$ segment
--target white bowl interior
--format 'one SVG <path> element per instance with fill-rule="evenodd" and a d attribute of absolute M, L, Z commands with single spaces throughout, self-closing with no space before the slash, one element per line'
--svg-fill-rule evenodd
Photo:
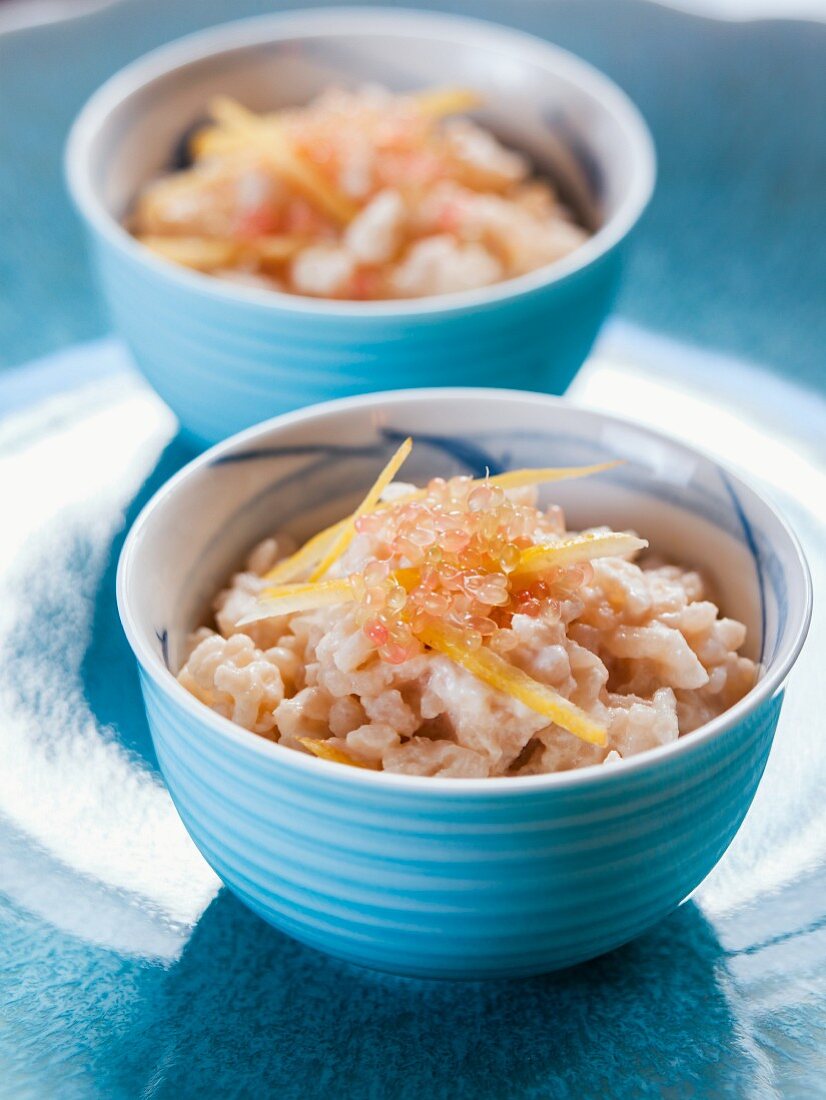
<path fill-rule="evenodd" d="M 328 11 L 249 21 L 214 30 L 163 49 L 130 67 L 104 87 L 81 118 L 83 173 L 109 213 L 120 221 L 141 185 L 169 167 L 172 153 L 188 129 L 205 118 L 205 107 L 212 95 L 229 94 L 257 111 L 304 103 L 328 85 L 356 86 L 371 81 L 401 93 L 433 85 L 467 85 L 481 92 L 486 102 L 476 116 L 511 145 L 527 152 L 540 169 L 549 173 L 586 223 L 594 229 L 609 219 L 641 184 L 639 154 L 642 126 L 629 102 L 607 79 L 566 53 L 516 32 L 434 14 L 395 12 Z"/>
<path fill-rule="evenodd" d="M 205 621 L 212 598 L 258 540 L 281 529 L 303 538 L 351 511 L 401 437 L 412 434 L 417 443 L 402 475 L 419 484 L 431 476 L 533 466 L 577 465 L 620 458 L 627 464 L 606 474 L 547 486 L 543 496 L 564 506 L 571 528 L 603 524 L 635 530 L 650 540 L 653 550 L 678 563 L 700 567 L 713 582 L 722 611 L 745 622 L 749 632 L 747 653 L 768 668 L 788 659 L 807 608 L 806 572 L 793 537 L 773 510 L 747 486 L 707 458 L 640 428 L 545 397 L 497 391 L 445 390 L 359 398 L 293 414 L 240 435 L 202 456 L 160 492 L 137 523 L 123 556 L 120 602 L 143 662 L 178 669 L 188 633 Z"/>

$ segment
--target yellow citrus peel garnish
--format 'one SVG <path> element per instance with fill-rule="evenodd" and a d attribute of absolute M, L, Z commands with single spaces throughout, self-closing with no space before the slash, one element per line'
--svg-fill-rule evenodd
<path fill-rule="evenodd" d="M 482 97 L 476 92 L 471 89 L 460 87 L 448 87 L 434 89 L 416 94 L 412 97 L 419 112 L 426 117 L 436 120 L 451 114 L 460 113 L 478 108 L 483 102 Z"/>
<path fill-rule="evenodd" d="M 297 551 L 289 557 L 278 562 L 264 575 L 264 579 L 280 583 L 285 583 L 299 576 L 303 571 L 312 567 L 322 558 L 336 536 L 342 532 L 353 517 L 349 516 L 324 529 L 311 538 Z"/>
<path fill-rule="evenodd" d="M 269 264 L 281 264 L 293 258 L 307 243 L 306 239 L 297 235 L 287 234 L 259 235 L 244 246 L 265 266 Z"/>
<path fill-rule="evenodd" d="M 347 224 L 358 212 L 358 206 L 348 197 L 337 190 L 311 162 L 297 152 L 290 142 L 281 125 L 269 119 L 262 119 L 229 97 L 219 96 L 211 101 L 210 114 L 230 136 L 229 149 L 232 149 L 232 136 L 242 137 L 257 150 L 277 173 L 308 198 L 325 213 L 341 224 Z"/>
<path fill-rule="evenodd" d="M 378 505 L 383 492 L 394 479 L 412 449 L 412 438 L 408 437 L 398 448 L 356 510 L 349 518 L 343 529 L 334 539 L 332 544 L 324 556 L 311 572 L 308 579 L 312 582 L 321 578 L 348 547 L 355 535 L 355 523 L 360 517 L 373 512 Z"/>
<path fill-rule="evenodd" d="M 357 761 L 348 754 L 324 741 L 311 738 L 296 738 L 310 753 L 319 758 L 354 767 L 370 770 L 369 765 Z"/>
<path fill-rule="evenodd" d="M 624 556 L 644 549 L 649 545 L 646 540 L 624 533 L 594 533 L 577 535 L 553 544 L 531 546 L 521 552 L 519 561 L 509 577 L 529 581 L 554 568 L 575 564 L 609 556 Z"/>
<path fill-rule="evenodd" d="M 193 134 L 188 143 L 189 152 L 193 160 L 198 160 L 205 157 L 217 155 L 224 155 L 242 149 L 246 143 L 236 135 L 231 135 L 217 125 L 206 125 Z"/>
<path fill-rule="evenodd" d="M 497 486 L 505 490 L 526 487 L 558 481 L 590 476 L 622 465 L 622 460 L 615 460 L 610 462 L 578 467 L 528 468 L 506 472 L 502 474 L 473 479 L 472 486 Z M 423 499 L 427 496 L 428 488 L 421 488 L 394 499 L 393 504 L 410 502 Z"/>
<path fill-rule="evenodd" d="M 535 680 L 488 648 L 470 649 L 463 645 L 461 634 L 435 625 L 430 625 L 417 634 L 421 641 L 431 648 L 458 664 L 487 685 L 516 699 L 532 710 L 586 742 L 599 746 L 607 745 L 607 731 L 592 719 L 581 709 L 551 688 Z"/>
<path fill-rule="evenodd" d="M 354 599 L 354 591 L 349 577 L 321 582 L 282 585 L 268 588 L 262 591 L 253 611 L 239 620 L 238 625 L 242 626 L 266 619 L 283 616 L 347 602 Z"/>
<path fill-rule="evenodd" d="M 247 625 L 262 620 L 349 602 L 356 598 L 355 582 L 358 575 L 324 581 L 274 586 L 264 589 L 259 596 L 254 610 L 238 621 L 238 626 Z M 393 571 L 392 578 L 409 592 L 420 580 L 420 570 L 416 568 L 405 568 Z"/>
<path fill-rule="evenodd" d="M 504 489 L 512 489 L 589 476 L 615 468 L 623 464 L 622 460 L 613 460 L 608 462 L 576 467 L 529 468 L 511 471 L 483 479 L 475 479 L 474 484 L 485 485 L 494 485 Z"/>
<path fill-rule="evenodd" d="M 200 271 L 210 271 L 232 264 L 237 258 L 240 252 L 240 242 L 192 236 L 181 236 L 177 237 L 154 235 L 139 235 L 138 240 L 155 254 L 173 262 Z"/>
<path fill-rule="evenodd" d="M 152 251 L 168 260 L 195 270 L 206 272 L 229 266 L 236 262 L 247 258 L 258 261 L 264 265 L 281 264 L 292 258 L 305 243 L 303 238 L 292 235 L 263 235 L 251 240 L 238 240 L 192 236 L 164 236 L 151 234 L 137 237 L 141 243 Z"/>
<path fill-rule="evenodd" d="M 252 120 L 266 130 L 283 126 L 285 111 L 274 111 L 257 114 L 246 112 L 247 117 L 243 118 L 234 110 L 238 103 L 228 97 L 219 97 L 213 104 L 217 109 L 210 112 L 219 124 L 203 127 L 196 132 L 190 142 L 191 153 L 197 159 L 205 156 L 232 154 L 249 147 L 248 135 L 240 129 L 238 123 Z M 434 88 L 409 96 L 420 114 L 431 120 L 436 121 L 451 114 L 461 113 L 479 107 L 483 101 L 482 97 L 471 89 L 460 87 Z M 232 114 L 227 108 L 227 103 L 232 104 Z"/>
<path fill-rule="evenodd" d="M 614 468 L 622 464 L 619 460 L 587 466 L 528 469 L 512 471 L 486 478 L 474 479 L 473 485 L 497 485 L 504 489 L 517 488 L 557 481 L 589 476 Z M 356 516 L 353 514 L 326 528 L 313 537 L 291 556 L 279 562 L 265 575 L 265 579 L 281 582 L 292 580 L 321 560 L 331 541 L 349 524 L 355 521 Z M 378 502 L 375 510 L 383 510 L 396 504 L 423 499 L 427 493 L 427 489 L 416 489 L 410 493 L 396 498 L 391 502 Z"/>

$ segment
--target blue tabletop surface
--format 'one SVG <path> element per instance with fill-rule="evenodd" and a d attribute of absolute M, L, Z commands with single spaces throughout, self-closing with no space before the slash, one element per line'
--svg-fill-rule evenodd
<path fill-rule="evenodd" d="M 457 0 L 444 4 L 419 4 L 507 22 L 555 41 L 600 66 L 636 100 L 652 129 L 659 156 L 659 186 L 642 226 L 619 310 L 630 319 L 695 342 L 754 357 L 810 384 L 825 385 L 826 312 L 822 308 L 826 274 L 826 250 L 817 246 L 826 233 L 824 120 L 826 111 L 826 24 L 780 22 L 730 23 L 703 19 L 634 0 Z M 64 134 L 83 100 L 110 74 L 151 47 L 199 27 L 241 16 L 302 5 L 244 0 L 123 0 L 113 8 L 63 24 L 0 37 L 0 288 L 0 363 L 22 362 L 73 340 L 100 334 L 107 326 L 83 262 L 81 234 L 62 187 L 60 163 Z"/>
<path fill-rule="evenodd" d="M 281 6 L 245 0 L 126 0 L 114 7 L 55 26 L 0 37 L 0 366 L 0 413 L 13 428 L 0 433 L 0 493 L 13 497 L 15 469 L 37 486 L 45 516 L 62 508 L 60 475 L 42 476 L 52 447 L 101 435 L 100 452 L 77 447 L 77 477 L 89 494 L 71 502 L 60 538 L 27 543 L 27 572 L 11 579 L 31 599 L 13 629 L 5 630 L 8 607 L 0 541 L 0 721 L 0 879 L 0 1095 L 14 1097 L 464 1097 L 826 1096 L 826 873 L 821 859 L 801 859 L 790 890 L 780 869 L 759 904 L 723 904 L 725 877 L 712 905 L 689 902 L 660 926 L 620 951 L 560 975 L 516 983 L 437 984 L 380 976 L 325 958 L 268 928 L 216 885 L 172 825 L 142 713 L 137 681 L 112 600 L 114 570 L 124 531 L 153 490 L 190 456 L 164 409 L 136 383 L 116 344 L 98 342 L 40 364 L 17 366 L 108 331 L 84 261 L 80 232 L 63 191 L 59 161 L 66 128 L 85 97 L 111 72 L 152 46 L 200 26 Z M 434 6 L 499 19 L 550 38 L 600 65 L 637 100 L 653 129 L 660 159 L 659 190 L 643 222 L 619 304 L 622 317 L 682 340 L 759 361 L 779 374 L 824 394 L 826 173 L 826 27 L 797 23 L 720 24 L 629 0 L 480 0 Z M 91 815 L 48 787 L 63 725 L 74 737 L 61 765 L 83 790 L 84 776 L 101 773 L 110 800 Z M 133 880 L 106 864 L 107 851 L 155 852 L 153 865 L 130 864 Z M 107 431 L 131 456 L 104 478 Z M 13 720 L 24 704 L 28 732 L 44 751 L 26 756 Z M 808 850 L 823 851 L 823 816 L 809 819 Z M 72 833 L 49 842 L 49 815 L 72 822 Z M 88 726 L 102 733 L 92 762 L 81 757 Z M 119 807 L 135 835 L 117 836 Z M 116 788 L 130 761 L 141 775 Z M 46 646 L 52 682 L 39 681 Z M 796 772 L 788 799 L 807 788 Z M 7 542 L 18 517 L 3 513 Z M 138 904 L 154 890 L 158 912 Z M 112 835 L 91 835 L 105 820 Z M 744 384 L 743 406 L 757 399 Z M 72 577 L 72 591 L 52 589 Z"/>

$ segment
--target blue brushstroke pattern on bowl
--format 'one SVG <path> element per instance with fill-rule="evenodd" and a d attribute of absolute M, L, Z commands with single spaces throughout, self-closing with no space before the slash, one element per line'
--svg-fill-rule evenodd
<path fill-rule="evenodd" d="M 126 542 L 118 575 L 118 601 L 127 635 L 138 659 L 147 713 L 160 765 L 178 810 L 199 848 L 227 885 L 262 918 L 307 944 L 362 965 L 410 975 L 464 979 L 539 974 L 594 957 L 633 938 L 678 906 L 716 865 L 747 813 L 768 757 L 788 675 L 805 637 L 811 610 L 811 584 L 797 541 L 772 506 L 739 478 L 702 455 L 638 426 L 544 397 L 506 391 L 444 390 L 381 395 L 346 400 L 278 418 L 208 452 L 177 475 L 146 507 Z M 205 619 L 211 598 L 251 545 L 278 526 L 303 538 L 350 508 L 403 434 L 419 439 L 404 475 L 418 482 L 432 475 L 623 458 L 628 464 L 596 479 L 555 484 L 551 498 L 564 506 L 571 527 L 597 522 L 636 527 L 668 558 L 701 565 L 723 596 L 724 611 L 747 622 L 751 655 L 764 666 L 759 683 L 739 704 L 697 732 L 617 764 L 552 775 L 482 780 L 438 779 L 366 772 L 313 758 L 254 736 L 205 708 L 180 687 L 171 673 L 183 661 L 187 633 Z"/>
<path fill-rule="evenodd" d="M 172 44 L 129 66 L 100 89 L 79 115 L 66 150 L 69 187 L 87 226 L 95 265 L 115 323 L 149 382 L 177 414 L 186 433 L 198 443 L 211 443 L 267 417 L 321 400 L 395 386 L 494 385 L 563 393 L 585 358 L 615 295 L 628 237 L 651 195 L 655 159 L 649 134 L 635 108 L 609 80 L 578 59 L 542 41 L 508 29 L 434 13 L 355 11 L 290 13 L 227 25 Z M 328 302 L 240 286 L 171 265 L 135 242 L 121 225 L 140 186 L 168 167 L 173 149 L 216 93 L 232 94 L 256 110 L 306 101 L 330 83 L 378 82 L 400 91 L 431 85 L 464 83 L 479 90 L 488 102 L 478 117 L 549 173 L 595 234 L 569 258 L 490 288 L 410 301 L 369 303 Z"/>

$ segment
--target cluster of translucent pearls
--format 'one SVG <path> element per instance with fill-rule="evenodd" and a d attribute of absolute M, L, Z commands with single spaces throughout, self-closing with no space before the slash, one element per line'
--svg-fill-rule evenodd
<path fill-rule="evenodd" d="M 355 529 L 371 539 L 375 555 L 355 582 L 362 629 L 388 663 L 399 664 L 422 651 L 417 635 L 434 622 L 460 631 L 465 645 L 474 650 L 507 626 L 513 613 L 540 614 L 557 595 L 556 582 L 564 589 L 584 582 L 586 575 L 566 570 L 550 586 L 548 580 L 512 591 L 509 576 L 519 562 L 521 550 L 556 533 L 553 524 L 545 514 L 533 506 L 510 499 L 499 486 L 474 482 L 469 477 L 435 478 L 428 485 L 424 496 L 400 502 L 359 518 Z"/>

